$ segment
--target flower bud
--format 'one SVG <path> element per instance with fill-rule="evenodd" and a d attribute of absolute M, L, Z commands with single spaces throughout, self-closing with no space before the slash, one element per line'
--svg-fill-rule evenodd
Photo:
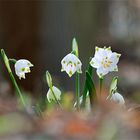
<path fill-rule="evenodd" d="M 47 83 L 49 87 L 52 87 L 52 78 L 49 72 L 50 71 L 46 71 L 46 77 Z"/>

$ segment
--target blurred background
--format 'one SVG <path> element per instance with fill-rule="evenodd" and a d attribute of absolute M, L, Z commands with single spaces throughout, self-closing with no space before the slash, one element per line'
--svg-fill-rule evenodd
<path fill-rule="evenodd" d="M 99 0 L 75 1 L 71 0 L 67 1 L 62 0 L 30 1 L 32 0 L 12 1 L 4 1 L 0 0 L 0 48 L 4 48 L 8 56 L 16 59 L 25 58 L 31 61 L 35 65 L 31 73 L 26 76 L 26 80 L 17 80 L 23 89 L 28 92 L 32 92 L 33 97 L 34 96 L 46 95 L 47 91 L 47 85 L 44 79 L 45 71 L 49 70 L 54 79 L 54 84 L 60 86 L 65 91 L 74 91 L 74 76 L 70 79 L 65 73 L 61 73 L 61 59 L 71 51 L 71 46 L 72 38 L 76 37 L 79 46 L 80 56 L 83 63 L 83 73 L 86 68 L 89 60 L 89 57 L 94 55 L 94 46 L 111 46 L 112 50 L 122 54 L 119 64 L 119 72 L 117 73 L 109 74 L 106 78 L 106 87 L 108 88 L 112 78 L 117 75 L 119 76 L 119 91 L 125 96 L 130 97 L 136 101 L 140 102 L 140 92 L 140 0 Z M 11 95 L 13 90 L 9 76 L 1 60 L 0 61 L 0 96 Z M 81 83 L 83 88 L 84 72 L 81 77 Z M 98 80 L 95 73 L 94 79 L 98 85 Z"/>

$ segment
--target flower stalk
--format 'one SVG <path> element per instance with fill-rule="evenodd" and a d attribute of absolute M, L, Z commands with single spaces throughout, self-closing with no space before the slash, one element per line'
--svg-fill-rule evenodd
<path fill-rule="evenodd" d="M 11 71 L 9 74 L 13 84 L 15 87 L 17 95 L 20 97 L 20 100 L 23 106 L 26 107 L 26 104 L 23 96 L 22 95 L 21 90 L 20 90 L 18 85 L 16 81 L 14 76 L 13 75 Z"/>
<path fill-rule="evenodd" d="M 9 62 L 10 62 L 14 64 L 16 64 L 17 60 L 15 59 L 11 59 L 10 57 Z"/>
<path fill-rule="evenodd" d="M 76 80 L 75 78 L 76 84 L 76 96 L 77 106 L 77 110 L 81 109 L 80 108 L 80 75 L 77 71 L 76 74 Z M 77 56 L 78 59 L 79 57 L 79 55 L 78 44 L 75 38 L 73 38 L 72 43 L 72 53 L 76 56 Z"/>
<path fill-rule="evenodd" d="M 77 106 L 77 110 L 81 109 L 80 108 L 80 100 L 79 102 L 80 98 L 80 77 L 79 73 L 76 73 L 76 94 Z"/>
<path fill-rule="evenodd" d="M 82 105 L 81 105 L 84 109 L 86 104 L 87 93 L 89 92 L 88 83 L 90 80 L 86 77 L 84 88 L 83 92 L 83 96 Z M 90 76 L 92 77 L 93 71 L 93 69 L 89 63 L 87 71 Z M 91 101 L 91 97 L 90 100 L 90 104 L 92 104 Z M 90 61 L 91 61 L 91 60 L 90 59 Z M 96 92 L 96 91 L 95 90 L 95 92 Z"/>
<path fill-rule="evenodd" d="M 103 81 L 104 81 L 103 77 L 101 78 L 99 78 L 99 95 L 101 98 L 103 86 Z"/>
<path fill-rule="evenodd" d="M 1 54 L 6 67 L 10 76 L 12 82 L 15 87 L 17 95 L 18 95 L 23 106 L 26 107 L 26 104 L 24 98 L 18 85 L 16 81 L 14 76 L 10 67 L 9 60 L 5 53 L 3 49 L 1 49 Z"/>

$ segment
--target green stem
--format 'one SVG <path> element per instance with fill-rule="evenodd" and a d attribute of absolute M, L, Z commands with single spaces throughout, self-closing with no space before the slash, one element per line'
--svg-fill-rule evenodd
<path fill-rule="evenodd" d="M 39 116 L 42 116 L 42 112 L 40 107 L 38 103 L 36 106 L 36 111 Z"/>
<path fill-rule="evenodd" d="M 23 97 L 21 92 L 15 79 L 11 71 L 9 74 L 12 81 L 15 87 L 16 91 L 16 92 L 19 96 L 22 103 L 24 107 L 26 107 L 26 103 L 25 102 L 24 97 Z"/>
<path fill-rule="evenodd" d="M 53 90 L 51 86 L 50 89 L 53 95 L 55 100 L 60 107 L 61 109 L 62 107 L 60 103 L 57 99 Z"/>
<path fill-rule="evenodd" d="M 103 78 L 100 78 L 99 83 L 99 87 L 100 85 L 99 90 L 99 94 L 101 98 L 102 93 L 103 83 Z"/>
<path fill-rule="evenodd" d="M 9 59 L 9 63 L 10 62 L 14 64 L 18 61 L 15 59 Z"/>
<path fill-rule="evenodd" d="M 81 109 L 80 108 L 80 100 L 79 102 L 80 96 L 80 77 L 79 73 L 76 73 L 76 94 L 77 106 L 77 110 Z"/>

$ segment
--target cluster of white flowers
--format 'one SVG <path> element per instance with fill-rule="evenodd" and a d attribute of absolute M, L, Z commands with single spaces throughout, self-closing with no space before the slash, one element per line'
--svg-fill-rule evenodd
<path fill-rule="evenodd" d="M 117 65 L 119 61 L 121 54 L 114 52 L 111 51 L 111 47 L 106 48 L 106 47 L 103 48 L 95 47 L 95 54 L 94 56 L 90 62 L 90 64 L 92 67 L 97 69 L 97 75 L 101 78 L 110 72 L 117 71 L 118 71 L 118 67 Z M 75 72 L 82 73 L 82 72 L 81 68 L 82 64 L 78 57 L 75 55 L 71 53 L 67 55 L 61 60 L 62 70 L 60 71 L 66 71 L 67 75 L 68 74 L 70 78 Z M 124 99 L 122 95 L 118 93 L 114 93 L 110 98 L 110 100 L 114 102 L 119 104 L 123 104 L 125 103 Z"/>
<path fill-rule="evenodd" d="M 25 79 L 25 75 L 26 73 L 30 73 L 31 72 L 30 67 L 33 67 L 33 64 L 29 61 L 25 59 L 21 59 L 17 61 L 16 60 L 15 67 L 15 72 L 16 74 L 19 78 L 20 80 L 21 78 Z M 49 89 L 47 93 L 47 98 L 50 103 L 53 99 L 54 101 L 56 97 L 57 100 L 60 100 L 61 92 L 58 88 L 52 85 L 52 80 L 50 75 L 48 72 L 47 78 L 47 82 L 49 86 Z"/>
<path fill-rule="evenodd" d="M 100 92 L 102 88 L 102 85 L 101 80 L 103 80 L 104 76 L 110 72 L 117 71 L 118 71 L 118 67 L 117 65 L 119 61 L 121 54 L 114 52 L 111 51 L 111 47 L 105 47 L 103 48 L 95 47 L 95 53 L 89 64 L 89 68 L 86 72 L 86 74 L 88 73 L 89 77 L 86 75 L 86 79 L 85 86 L 84 94 L 80 97 L 80 79 L 79 74 L 83 73 L 82 72 L 82 64 L 80 59 L 79 58 L 78 45 L 75 38 L 74 38 L 72 42 L 72 52 L 68 54 L 62 59 L 61 63 L 62 67 L 61 72 L 65 71 L 67 73 L 69 77 L 72 77 L 76 72 L 76 100 L 77 100 L 74 106 L 76 106 L 78 111 L 81 105 L 84 106 L 89 112 L 91 109 L 91 100 L 92 100 L 90 95 L 92 94 L 91 92 L 95 93 L 93 95 L 96 99 L 96 89 L 94 86 L 94 83 L 91 76 L 90 71 L 92 68 L 96 68 L 96 72 L 100 79 Z M 26 73 L 30 73 L 31 72 L 30 68 L 34 66 L 29 60 L 24 59 L 20 59 L 17 61 L 14 59 L 8 59 L 3 49 L 1 49 L 1 54 L 5 63 L 7 69 L 14 83 L 16 89 L 20 96 L 24 106 L 25 104 L 20 89 L 19 89 L 10 67 L 10 62 L 14 62 L 15 70 L 16 75 L 18 76 L 20 80 L 25 78 Z M 53 85 L 52 80 L 52 78 L 49 72 L 47 70 L 46 75 L 46 80 L 49 87 L 47 94 L 48 103 L 49 102 L 53 101 L 57 102 L 61 107 L 59 100 L 61 100 L 61 92 L 57 87 Z M 122 95 L 121 94 L 117 92 L 117 77 L 114 77 L 111 84 L 110 88 L 109 95 L 106 100 L 109 100 L 120 105 L 124 105 L 125 101 Z M 93 88 L 94 87 L 94 91 L 92 90 Z"/>
<path fill-rule="evenodd" d="M 95 50 L 95 54 L 90 63 L 92 67 L 97 69 L 97 73 L 100 78 L 109 73 L 110 72 L 114 71 L 118 71 L 118 69 L 117 64 L 121 55 L 121 54 L 116 53 L 111 51 L 111 47 L 105 48 L 106 47 L 102 48 L 96 47 Z M 61 63 L 62 65 L 62 71 L 66 71 L 66 72 L 70 77 L 76 72 L 80 73 L 82 72 L 81 68 L 82 64 L 78 57 L 71 53 L 67 55 L 62 59 Z"/>
<path fill-rule="evenodd" d="M 92 67 L 97 69 L 97 76 L 98 74 L 99 78 L 103 78 L 103 76 L 113 71 L 118 71 L 118 69 L 117 65 L 121 54 L 116 53 L 111 51 L 111 47 L 105 48 L 107 47 L 102 48 L 96 47 L 95 50 L 95 54 L 91 61 L 90 60 L 90 64 Z M 70 53 L 64 57 L 61 62 L 62 67 L 61 71 L 65 71 L 69 76 L 70 77 L 75 73 L 82 73 L 82 64 L 80 60 L 75 54 L 71 53 Z M 23 59 L 19 59 L 21 60 L 16 61 L 15 66 L 15 72 L 19 79 L 24 78 L 25 80 L 25 74 L 30 72 L 30 67 L 33 67 L 33 65 L 30 61 Z M 47 93 L 47 98 L 50 103 L 51 101 L 52 100 L 60 100 L 61 92 L 58 88 L 52 85 L 52 80 L 50 75 L 48 72 L 47 77 L 47 82 L 49 86 L 49 89 Z M 122 95 L 116 92 L 115 94 L 114 92 L 110 98 L 111 102 L 112 101 L 119 104 L 123 104 L 125 103 L 124 99 Z M 74 48 L 76 48 L 76 42 L 74 39 Z"/>

